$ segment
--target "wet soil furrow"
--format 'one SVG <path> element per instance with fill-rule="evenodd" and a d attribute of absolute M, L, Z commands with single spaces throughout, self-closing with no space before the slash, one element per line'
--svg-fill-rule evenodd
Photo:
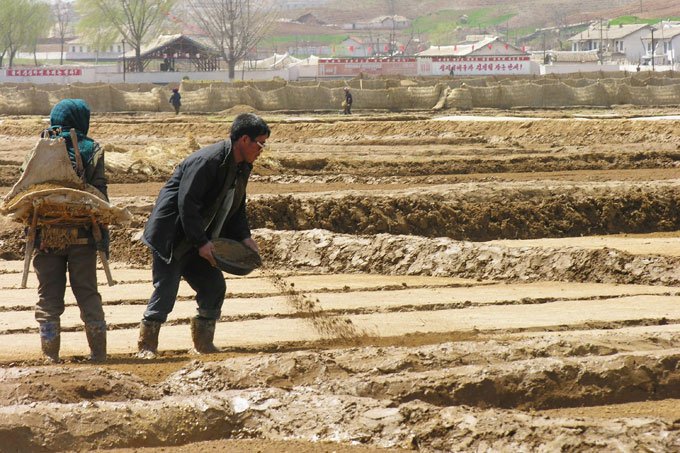
<path fill-rule="evenodd" d="M 609 357 L 604 362 L 599 358 L 587 357 L 558 360 L 550 359 L 535 359 L 525 366 L 517 362 L 509 366 L 486 366 L 479 370 L 475 365 L 465 369 L 438 372 L 411 373 L 370 379 L 345 379 L 329 385 L 330 391 L 399 402 L 418 400 L 439 406 L 454 406 L 461 405 L 523 409 L 541 409 L 622 403 L 627 402 L 680 397 L 680 355 L 676 350 L 665 353 L 653 352 L 642 354 L 621 354 Z"/>
<path fill-rule="evenodd" d="M 547 423 L 547 417 L 497 410 L 478 410 L 474 408 L 442 408 L 422 402 L 413 402 L 391 406 L 382 401 L 348 396 L 331 396 L 304 389 L 287 392 L 277 388 L 246 392 L 227 391 L 193 398 L 167 397 L 159 401 L 131 401 L 127 403 L 102 402 L 95 405 L 67 405 L 39 403 L 9 412 L 3 410 L 0 419 L 0 444 L 5 451 L 26 451 L 75 449 L 155 447 L 179 445 L 213 439 L 232 438 L 291 439 L 356 443 L 378 447 L 415 448 L 422 451 L 475 450 L 487 448 L 491 443 L 495 449 L 513 451 L 523 448 L 539 450 L 549 438 L 551 448 L 562 450 L 570 446 L 591 443 L 599 449 L 610 450 L 620 449 L 633 450 L 642 444 L 652 451 L 672 451 L 680 440 L 680 436 L 670 423 L 654 420 L 627 421 L 616 419 L 605 425 L 588 419 L 559 419 Z M 498 437 L 498 424 L 503 426 L 505 436 Z"/>
<path fill-rule="evenodd" d="M 280 230 L 301 230 L 320 229 L 349 234 L 406 234 L 430 237 L 444 236 L 459 240 L 484 241 L 499 239 L 525 239 L 623 233 L 639 233 L 680 230 L 680 212 L 676 188 L 662 187 L 644 192 L 634 189 L 630 191 L 586 194 L 541 192 L 532 194 L 500 192 L 483 200 L 447 199 L 441 195 L 421 196 L 382 196 L 348 195 L 337 199 L 283 196 L 258 199 L 248 203 L 253 228 L 268 228 Z"/>
<path fill-rule="evenodd" d="M 319 357 L 300 354 L 280 357 L 281 363 L 276 365 L 268 361 L 247 375 L 244 371 L 214 364 L 197 364 L 174 374 L 164 383 L 165 391 L 173 394 L 210 392 L 249 387 L 256 385 L 292 388 L 302 385 L 315 387 L 325 394 L 358 396 L 390 401 L 394 405 L 416 400 L 439 406 L 466 406 L 526 409 L 541 409 L 622 403 L 626 402 L 680 397 L 680 355 L 677 350 L 672 350 L 593 356 L 588 355 L 557 358 L 532 357 L 530 364 L 521 359 L 485 363 L 478 359 L 476 363 L 465 357 L 458 359 L 453 354 L 447 364 L 439 363 L 437 367 L 418 370 L 409 363 L 413 356 L 402 357 L 404 363 L 387 361 L 384 365 L 363 373 L 354 373 L 328 355 Z"/>
<path fill-rule="evenodd" d="M 448 238 L 429 238 L 383 234 L 372 236 L 340 235 L 321 230 L 303 231 L 278 231 L 261 229 L 256 234 L 265 256 L 270 262 L 301 268 L 322 268 L 328 272 L 368 272 L 392 275 L 418 275 L 451 276 L 486 280 L 521 281 L 559 281 L 629 283 L 676 286 L 680 285 L 680 258 L 651 255 L 640 256 L 613 249 L 593 249 L 538 247 L 510 248 L 496 245 L 454 241 Z"/>
<path fill-rule="evenodd" d="M 281 158 L 273 161 L 279 165 L 281 175 L 351 175 L 355 177 L 401 177 L 493 173 L 549 172 L 585 170 L 612 170 L 656 168 L 674 168 L 680 160 L 680 152 L 670 150 L 669 152 L 605 153 L 582 153 L 575 155 L 524 156 L 515 154 L 512 159 L 492 157 L 484 158 L 433 158 L 426 166 L 420 161 L 401 161 L 397 162 L 373 161 L 362 162 L 333 160 L 332 158 L 303 160 L 294 158 Z"/>

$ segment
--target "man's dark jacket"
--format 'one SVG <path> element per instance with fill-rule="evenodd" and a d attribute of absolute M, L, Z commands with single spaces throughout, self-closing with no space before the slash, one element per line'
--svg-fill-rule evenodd
<path fill-rule="evenodd" d="M 231 148 L 231 141 L 227 140 L 201 149 L 188 156 L 176 169 L 171 177 L 161 190 L 153 210 L 146 224 L 142 240 L 147 245 L 160 257 L 169 264 L 173 258 L 178 258 L 192 247 L 199 248 L 209 241 L 211 223 L 214 219 L 229 190 L 237 190 L 231 208 L 219 236 L 240 241 L 250 237 L 250 230 L 246 214 L 245 187 L 252 166 L 247 163 L 236 164 Z"/>

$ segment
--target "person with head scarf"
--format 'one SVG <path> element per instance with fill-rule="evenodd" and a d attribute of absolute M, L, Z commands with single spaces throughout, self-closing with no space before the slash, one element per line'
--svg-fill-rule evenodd
<path fill-rule="evenodd" d="M 181 105 L 181 96 L 178 88 L 173 88 L 171 97 L 169 98 L 169 102 L 173 107 L 175 111 L 175 114 L 179 114 L 180 109 Z"/>
<path fill-rule="evenodd" d="M 106 358 L 106 325 L 101 296 L 97 289 L 96 263 L 97 257 L 97 246 L 90 227 L 70 224 L 66 221 L 47 227 L 39 227 L 36 236 L 33 264 L 38 280 L 38 301 L 36 305 L 35 316 L 38 322 L 43 355 L 51 362 L 59 362 L 60 336 L 60 318 L 65 308 L 64 298 L 68 271 L 70 285 L 79 307 L 91 353 L 90 360 L 103 362 Z M 99 144 L 89 137 L 90 109 L 86 102 L 80 99 L 64 99 L 55 105 L 51 112 L 49 133 L 53 137 L 58 136 L 64 140 L 74 171 L 88 184 L 95 187 L 101 193 L 101 197 L 107 201 L 107 181 L 104 168 L 104 154 Z M 77 150 L 71 138 L 72 129 L 77 136 Z M 108 231 L 104 228 L 105 243 L 108 243 Z"/>

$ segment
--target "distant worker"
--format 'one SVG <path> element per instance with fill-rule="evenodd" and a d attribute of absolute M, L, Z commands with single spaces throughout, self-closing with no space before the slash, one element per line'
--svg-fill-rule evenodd
<path fill-rule="evenodd" d="M 174 108 L 176 116 L 179 113 L 181 105 L 181 96 L 178 88 L 173 88 L 171 97 L 169 98 L 169 102 Z"/>
<path fill-rule="evenodd" d="M 226 292 L 225 280 L 221 270 L 216 266 L 214 238 L 227 238 L 238 241 L 259 253 L 258 244 L 252 239 L 246 211 L 246 187 L 253 163 L 260 155 L 271 132 L 265 121 L 254 113 L 244 113 L 236 117 L 231 125 L 230 138 L 196 151 L 179 164 L 171 177 L 161 190 L 145 227 L 142 240 L 152 251 L 152 277 L 154 289 L 141 322 L 138 344 L 140 358 L 153 358 L 157 353 L 159 330 L 174 307 L 181 277 L 196 291 L 197 315 L 191 318 L 191 333 L 195 351 L 199 353 L 212 353 L 218 351 L 213 342 L 216 324 L 220 316 Z"/>
<path fill-rule="evenodd" d="M 353 99 L 352 95 L 350 91 L 349 87 L 345 86 L 344 89 L 345 98 L 344 105 L 344 114 L 348 115 L 351 114 L 351 110 Z"/>
<path fill-rule="evenodd" d="M 58 362 L 60 346 L 60 316 L 64 313 L 65 305 L 64 296 L 67 284 L 67 276 L 78 306 L 91 352 L 90 360 L 98 362 L 106 360 L 106 325 L 101 296 L 97 288 L 96 262 L 97 258 L 97 246 L 91 227 L 71 226 L 68 221 L 40 228 L 36 237 L 33 264 L 38 280 L 38 300 L 34 316 L 39 324 L 42 352 L 49 362 Z M 83 99 L 64 99 L 55 105 L 50 114 L 50 132 L 64 139 L 70 159 L 74 168 L 80 171 L 79 164 L 82 163 L 82 172 L 85 182 L 99 190 L 103 197 L 107 198 L 107 180 L 105 176 L 104 153 L 99 144 L 87 136 L 90 119 L 90 109 Z M 103 229 L 104 242 L 98 245 L 108 252 L 108 230 Z M 77 148 L 71 141 L 70 130 L 75 130 L 77 138 Z"/>

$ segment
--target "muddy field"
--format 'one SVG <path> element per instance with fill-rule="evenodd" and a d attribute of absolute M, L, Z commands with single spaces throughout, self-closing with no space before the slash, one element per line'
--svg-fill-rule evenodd
<path fill-rule="evenodd" d="M 269 115 L 272 147 L 258 160 L 247 192 L 251 226 L 263 252 L 265 267 L 246 277 L 227 276 L 227 297 L 214 342 L 223 352 L 206 356 L 190 356 L 189 321 L 196 309 L 192 290 L 182 283 L 174 312 L 160 331 L 160 357 L 148 362 L 135 357 L 138 324 L 151 291 L 150 254 L 137 240 L 163 181 L 187 153 L 227 136 L 232 116 L 94 115 L 90 134 L 105 146 L 112 202 L 129 208 L 135 218 L 129 227 L 112 229 L 113 288 L 100 281 L 109 330 L 109 362 L 89 365 L 84 331 L 73 296 L 67 292 L 62 337 L 62 365 L 42 365 L 34 309 L 37 282 L 31 273 L 27 289 L 20 289 L 24 227 L 0 218 L 0 451 L 55 451 L 60 450 L 293 452 L 470 451 L 680 451 L 680 165 L 680 122 L 669 109 L 619 110 L 472 111 L 464 117 L 424 114 Z M 0 184 L 7 193 L 46 118 L 4 117 L 0 134 Z"/>

